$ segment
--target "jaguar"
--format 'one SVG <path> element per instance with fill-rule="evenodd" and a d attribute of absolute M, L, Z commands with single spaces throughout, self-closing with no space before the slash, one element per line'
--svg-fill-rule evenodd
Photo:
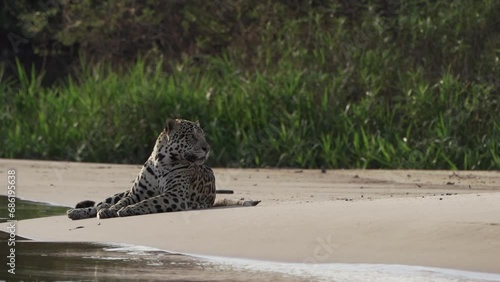
<path fill-rule="evenodd" d="M 210 153 L 210 146 L 206 140 L 204 132 L 199 123 L 181 119 L 168 119 L 163 131 L 159 134 L 151 154 L 143 166 L 133 183 L 131 189 L 114 195 L 95 205 L 94 201 L 86 200 L 78 203 L 75 208 L 67 211 L 67 216 L 71 219 L 76 220 L 95 217 L 101 219 L 158 213 L 204 209 L 216 206 L 256 206 L 261 201 L 223 199 L 216 201 L 216 189 L 214 171 L 204 164 Z"/>

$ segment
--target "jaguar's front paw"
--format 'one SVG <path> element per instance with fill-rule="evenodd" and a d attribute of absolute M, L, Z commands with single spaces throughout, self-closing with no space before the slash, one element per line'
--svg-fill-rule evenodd
<path fill-rule="evenodd" d="M 116 210 L 106 209 L 102 209 L 98 212 L 97 217 L 100 219 L 104 219 L 109 218 L 118 217 L 118 214 Z"/>
<path fill-rule="evenodd" d="M 120 217 L 123 217 L 137 215 L 137 213 L 135 209 L 130 206 L 129 206 L 121 208 L 118 212 L 118 216 Z"/>
<path fill-rule="evenodd" d="M 69 218 L 73 220 L 76 220 L 84 218 L 86 218 L 85 214 L 79 209 L 69 209 L 67 212 L 68 219 Z"/>

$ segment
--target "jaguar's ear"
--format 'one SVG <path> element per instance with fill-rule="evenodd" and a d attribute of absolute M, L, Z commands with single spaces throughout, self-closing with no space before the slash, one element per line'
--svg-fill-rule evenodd
<path fill-rule="evenodd" d="M 176 120 L 174 119 L 168 119 L 165 126 L 165 129 L 164 129 L 167 134 L 169 134 L 175 130 L 176 129 L 178 124 Z"/>
<path fill-rule="evenodd" d="M 200 126 L 200 124 L 198 120 L 196 120 L 195 123 L 199 128 Z"/>

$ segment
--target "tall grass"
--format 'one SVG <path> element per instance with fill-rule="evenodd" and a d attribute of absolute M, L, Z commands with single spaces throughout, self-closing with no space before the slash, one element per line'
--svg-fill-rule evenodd
<path fill-rule="evenodd" d="M 207 56 L 200 59 L 186 58 L 172 63 L 173 71 L 165 72 L 160 57 L 155 65 L 140 59 L 128 69 L 115 70 L 105 64 L 85 65 L 85 59 L 78 74 L 48 88 L 41 85 L 43 74 L 18 66 L 18 75 L 13 81 L 3 77 L 0 82 L 0 116 L 1 146 L 0 157 L 67 160 L 122 163 L 141 163 L 147 158 L 157 135 L 162 129 L 167 117 L 179 117 L 201 121 L 213 150 L 209 163 L 213 166 L 247 167 L 368 168 L 463 169 L 500 169 L 499 135 L 500 131 L 500 61 L 500 34 L 491 31 L 485 22 L 491 15 L 484 7 L 497 3 L 483 0 L 481 5 L 469 5 L 470 12 L 458 6 L 444 14 L 436 7 L 428 9 L 427 14 L 416 4 L 401 7 L 394 19 L 382 24 L 387 19 L 368 13 L 358 22 L 350 22 L 343 17 L 329 18 L 312 12 L 306 20 L 291 20 L 261 35 L 266 43 L 255 47 L 255 58 L 239 56 L 238 50 L 230 50 L 219 56 Z M 489 31 L 490 37 L 477 42 L 475 37 Z M 479 9 L 484 17 L 474 17 Z"/>
<path fill-rule="evenodd" d="M 321 79 L 317 73 L 308 73 L 298 69 L 285 68 L 271 74 L 253 73 L 239 73 L 229 65 L 222 66 L 224 73 L 177 70 L 168 76 L 163 73 L 159 64 L 155 67 L 148 67 L 139 61 L 133 68 L 120 74 L 101 66 L 87 70 L 77 79 L 70 78 L 62 85 L 46 88 L 40 86 L 40 76 L 19 68 L 19 85 L 4 84 L 0 94 L 2 102 L 1 129 L 1 157 L 129 163 L 138 163 L 144 161 L 167 117 L 181 117 L 194 120 L 199 118 L 214 149 L 210 163 L 215 166 L 273 167 L 390 168 L 418 168 L 491 169 L 500 167 L 500 159 L 497 140 L 500 127 L 498 98 L 488 85 L 467 85 L 445 71 L 437 83 L 430 85 L 423 78 L 416 77 L 394 82 L 404 86 L 395 101 L 387 101 L 371 93 L 366 93 L 356 102 L 349 101 L 342 93 L 341 79 Z M 322 91 L 311 92 L 310 87 L 317 87 Z M 213 65 L 225 63 L 218 60 Z"/>

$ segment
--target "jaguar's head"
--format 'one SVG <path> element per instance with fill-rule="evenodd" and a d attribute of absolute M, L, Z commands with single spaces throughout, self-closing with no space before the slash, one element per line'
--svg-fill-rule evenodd
<path fill-rule="evenodd" d="M 166 124 L 164 131 L 166 138 L 166 152 L 173 161 L 180 160 L 185 160 L 201 165 L 208 159 L 210 147 L 205 138 L 205 135 L 198 122 L 192 122 L 187 120 L 177 119 L 169 119 Z"/>

